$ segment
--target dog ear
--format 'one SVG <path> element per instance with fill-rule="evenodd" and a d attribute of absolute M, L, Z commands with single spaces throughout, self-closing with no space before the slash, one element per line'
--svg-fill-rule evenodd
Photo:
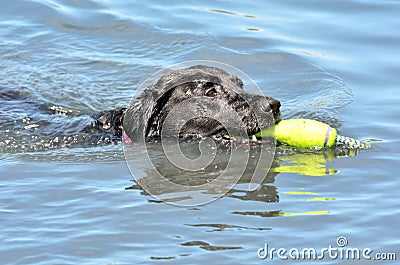
<path fill-rule="evenodd" d="M 145 137 L 152 136 L 159 136 L 159 135 L 163 121 L 165 113 L 164 110 L 169 108 L 165 106 L 172 102 L 170 102 L 171 97 L 176 88 L 177 87 L 172 87 L 166 90 L 162 90 L 165 92 L 160 95 L 156 94 L 152 94 L 157 96 L 157 98 L 153 98 L 152 103 L 153 103 L 152 108 L 152 109 L 147 110 L 149 111 L 145 114 L 148 114 L 148 118 L 146 122 L 147 122 L 145 130 Z"/>
<path fill-rule="evenodd" d="M 143 93 L 135 102 L 131 103 L 131 105 L 126 111 L 124 117 L 123 124 L 123 128 L 125 132 L 131 140 L 135 142 L 142 141 L 143 137 L 147 137 L 152 128 L 150 127 L 156 124 L 165 105 L 168 101 L 171 95 L 175 88 L 170 88 L 169 90 L 161 89 L 157 86 L 149 86 Z"/>
<path fill-rule="evenodd" d="M 141 102 L 140 101 L 131 106 L 126 110 L 123 121 L 123 129 L 124 131 L 132 141 L 138 141 L 141 135 L 143 135 L 144 128 L 143 119 L 143 110 Z"/>
<path fill-rule="evenodd" d="M 152 87 L 148 87 L 143 93 L 143 94 L 138 97 L 136 101 L 132 102 L 126 111 L 124 116 L 123 123 L 123 129 L 130 139 L 135 142 L 142 140 L 147 126 L 147 123 L 151 115 L 154 108 L 154 96 Z"/>

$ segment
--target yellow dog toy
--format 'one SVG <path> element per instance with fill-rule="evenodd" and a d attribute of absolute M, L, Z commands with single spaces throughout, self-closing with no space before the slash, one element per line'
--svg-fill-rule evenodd
<path fill-rule="evenodd" d="M 303 148 L 322 148 L 331 147 L 339 143 L 341 143 L 353 149 L 367 149 L 371 147 L 369 144 L 352 138 L 338 135 L 336 130 L 327 124 L 318 121 L 307 119 L 292 119 L 288 120 L 283 120 L 273 127 L 265 129 L 255 135 L 257 137 L 275 137 L 276 140 L 294 147 Z"/>

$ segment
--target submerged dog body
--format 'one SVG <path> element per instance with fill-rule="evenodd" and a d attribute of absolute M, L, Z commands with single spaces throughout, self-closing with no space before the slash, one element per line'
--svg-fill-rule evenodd
<path fill-rule="evenodd" d="M 0 150 L 14 152 L 19 149 L 36 151 L 64 147 L 84 147 L 121 142 L 121 137 L 125 135 L 133 141 L 157 139 L 162 136 L 177 136 L 181 138 L 196 138 L 212 136 L 218 138 L 233 135 L 250 136 L 280 120 L 280 102 L 268 96 L 252 94 L 244 91 L 242 81 L 235 76 L 231 75 L 220 69 L 206 66 L 198 65 L 189 68 L 173 71 L 163 76 L 154 84 L 145 89 L 141 95 L 126 108 L 121 108 L 93 113 L 81 114 L 45 103 L 39 104 L 15 91 L 0 88 L 0 102 L 4 107 L 4 114 L 0 116 L 1 122 L 9 129 L 1 135 Z M 63 114 L 64 118 L 53 114 Z M 14 110 L 17 105 L 19 110 Z"/>

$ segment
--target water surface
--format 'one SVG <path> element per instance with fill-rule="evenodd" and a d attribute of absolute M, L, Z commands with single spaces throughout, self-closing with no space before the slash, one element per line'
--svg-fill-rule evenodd
<path fill-rule="evenodd" d="M 20 101 L 2 97 L 0 111 L 0 187 L 1 241 L 0 256 L 3 264 L 260 264 L 272 261 L 258 259 L 256 251 L 267 243 L 272 247 L 296 248 L 313 247 L 320 249 L 335 244 L 338 236 L 346 236 L 349 247 L 370 248 L 377 252 L 395 252 L 399 258 L 400 232 L 397 225 L 400 221 L 398 163 L 400 99 L 398 91 L 400 24 L 398 17 L 400 5 L 397 1 L 310 1 L 299 3 L 295 1 L 282 1 L 274 3 L 216 1 L 212 2 L 182 1 L 144 3 L 136 1 L 17 1 L 7 3 L 0 11 L 0 88 L 2 92 L 17 91 L 25 98 L 24 104 L 59 106 L 78 114 L 126 106 L 134 92 L 149 75 L 172 64 L 188 60 L 214 60 L 233 65 L 251 77 L 264 92 L 281 100 L 284 118 L 306 117 L 325 121 L 336 127 L 343 134 L 362 139 L 380 139 L 371 149 L 356 154 L 340 149 L 304 152 L 282 147 L 275 162 L 282 166 L 270 174 L 256 191 L 248 192 L 245 180 L 217 201 L 206 205 L 194 207 L 178 207 L 163 203 L 149 195 L 134 183 L 123 156 L 122 145 L 111 145 L 88 148 L 40 148 L 53 139 L 40 134 L 36 139 L 31 135 L 41 129 L 28 126 L 49 121 L 62 125 L 68 123 L 68 117 L 44 114 L 34 108 L 20 109 Z M 325 259 L 314 264 L 354 264 L 354 261 Z M 138 162 L 137 174 L 146 176 L 150 173 Z M 376 264 L 393 264 L 397 262 L 381 261 Z M 138 156 L 144 151 L 138 147 Z"/>

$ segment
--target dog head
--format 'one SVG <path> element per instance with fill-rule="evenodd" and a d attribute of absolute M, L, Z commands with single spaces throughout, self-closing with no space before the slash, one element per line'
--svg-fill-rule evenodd
<path fill-rule="evenodd" d="M 130 106 L 125 113 L 123 123 L 124 132 L 134 141 L 143 137 L 148 138 L 160 136 L 163 130 L 180 137 L 204 137 L 216 135 L 223 135 L 235 133 L 235 127 L 243 127 L 248 136 L 252 135 L 267 127 L 273 125 L 280 120 L 280 101 L 268 96 L 253 94 L 243 90 L 243 82 L 238 78 L 218 68 L 200 65 L 171 72 L 161 77 L 157 83 L 147 88 Z M 179 125 L 178 130 L 165 130 L 173 123 Z"/>

